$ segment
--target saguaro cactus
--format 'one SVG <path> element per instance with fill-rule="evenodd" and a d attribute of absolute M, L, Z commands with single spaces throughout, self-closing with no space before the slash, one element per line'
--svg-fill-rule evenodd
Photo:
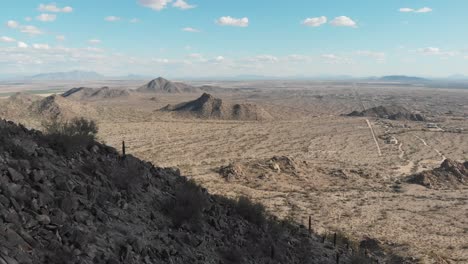
<path fill-rule="evenodd" d="M 122 153 L 124 159 L 126 155 L 126 152 L 125 141 L 122 141 Z"/>

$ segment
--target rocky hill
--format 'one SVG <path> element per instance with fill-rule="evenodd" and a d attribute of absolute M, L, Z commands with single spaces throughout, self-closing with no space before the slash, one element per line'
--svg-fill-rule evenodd
<path fill-rule="evenodd" d="M 259 205 L 253 204 L 247 199 L 236 201 L 212 195 L 192 182 L 181 176 L 177 169 L 163 169 L 130 156 L 123 157 L 114 149 L 92 141 L 70 153 L 64 154 L 58 144 L 57 137 L 44 135 L 37 131 L 30 131 L 13 123 L 0 120 L 0 263 L 14 264 L 19 263 L 95 263 L 99 264 L 136 263 L 213 263 L 273 263 L 335 263 L 338 255 L 340 263 L 369 263 L 364 258 L 355 256 L 344 246 L 335 246 L 329 243 L 323 244 L 321 239 L 308 233 L 306 229 L 268 216 Z"/>
<path fill-rule="evenodd" d="M 55 118 L 66 119 L 70 119 L 74 117 L 83 116 L 87 116 L 91 114 L 95 114 L 96 110 L 86 105 L 75 102 L 67 99 L 59 95 L 53 95 L 46 97 L 41 100 L 33 102 L 29 109 L 31 115 L 38 117 L 40 119 L 48 119 Z"/>
<path fill-rule="evenodd" d="M 14 94 L 8 98 L 4 100 L 0 100 L 0 116 L 7 117 L 20 117 L 18 118 L 24 117 L 30 115 L 30 110 L 29 112 L 30 107 L 33 103 L 42 99 L 42 97 L 30 94 L 20 92 Z"/>
<path fill-rule="evenodd" d="M 198 88 L 193 86 L 178 82 L 173 82 L 165 79 L 161 77 L 155 79 L 144 85 L 135 90 L 138 92 L 145 93 L 199 93 L 202 91 Z"/>
<path fill-rule="evenodd" d="M 393 120 L 401 120 L 420 121 L 424 121 L 427 119 L 420 114 L 412 112 L 405 108 L 401 106 L 393 105 L 388 106 L 380 106 L 368 109 L 364 111 L 354 111 L 347 116 L 356 116 L 375 117 Z"/>
<path fill-rule="evenodd" d="M 435 189 L 456 189 L 462 186 L 468 185 L 468 162 L 462 163 L 453 160 L 447 159 L 441 164 L 440 167 L 429 171 L 425 171 L 415 175 L 413 175 L 408 178 L 408 182 L 422 185 L 428 188 Z"/>
<path fill-rule="evenodd" d="M 209 94 L 204 93 L 201 97 L 195 100 L 177 105 L 169 105 L 161 110 L 170 111 L 186 116 L 191 116 L 199 118 L 208 119 L 236 120 L 249 121 L 267 120 L 272 119 L 272 116 L 261 107 L 254 104 L 233 104 L 224 102 L 222 99 L 216 98 Z"/>
<path fill-rule="evenodd" d="M 96 88 L 92 88 L 80 87 L 78 88 L 74 88 L 62 94 L 62 96 L 69 99 L 78 100 L 101 100 L 106 99 L 123 98 L 127 97 L 131 95 L 131 91 L 124 89 L 112 89 L 108 87 Z"/>

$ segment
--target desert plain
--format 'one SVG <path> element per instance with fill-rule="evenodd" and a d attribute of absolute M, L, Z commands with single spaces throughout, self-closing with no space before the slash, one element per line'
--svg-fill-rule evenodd
<path fill-rule="evenodd" d="M 29 115 L 26 105 L 52 94 L 57 96 L 75 87 L 99 88 L 105 86 L 115 90 L 128 89 L 130 93 L 120 96 L 85 96 L 78 98 L 60 98 L 52 110 L 46 109 L 46 113 L 65 117 L 82 116 L 96 121 L 99 126 L 99 140 L 120 150 L 124 140 L 127 154 L 131 154 L 160 166 L 180 168 L 182 174 L 193 179 L 212 193 L 232 197 L 247 196 L 265 205 L 270 213 L 307 225 L 310 216 L 313 230 L 321 234 L 339 232 L 357 240 L 367 237 L 377 240 L 387 253 L 412 258 L 415 263 L 468 263 L 468 184 L 462 184 L 433 188 L 407 182 L 409 176 L 437 168 L 447 159 L 462 162 L 468 161 L 468 90 L 399 83 L 332 81 L 188 81 L 187 85 L 195 87 L 209 85 L 211 96 L 233 106 L 246 104 L 261 108 L 269 117 L 260 119 L 224 118 L 224 114 L 212 116 L 163 110 L 169 105 L 177 105 L 197 99 L 203 94 L 199 91 L 174 91 L 137 93 L 133 90 L 146 84 L 146 81 L 134 81 L 39 82 L 21 83 L 5 82 L 0 84 L 0 116 L 41 130 L 42 115 Z M 393 119 L 380 116 L 347 116 L 354 111 L 363 111 L 377 107 L 396 105 L 425 117 L 423 122 L 404 118 Z M 22 92 L 17 101 L 10 99 L 18 92 Z M 25 103 L 25 94 L 32 95 Z M 40 104 L 43 111 L 46 104 Z M 252 108 L 246 108 L 249 115 Z"/>

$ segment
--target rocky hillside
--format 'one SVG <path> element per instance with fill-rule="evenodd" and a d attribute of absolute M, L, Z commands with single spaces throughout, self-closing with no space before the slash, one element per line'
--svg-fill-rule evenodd
<path fill-rule="evenodd" d="M 99 100 L 119 98 L 124 98 L 130 96 L 131 92 L 129 90 L 121 89 L 112 89 L 108 87 L 96 88 L 92 88 L 81 87 L 77 88 L 74 88 L 62 94 L 63 97 L 74 100 Z"/>
<path fill-rule="evenodd" d="M 161 77 L 159 77 L 140 87 L 136 90 L 137 92 L 148 93 L 172 93 L 170 94 L 177 93 L 200 93 L 201 91 L 199 88 L 182 83 L 178 82 L 173 82 L 165 79 Z"/>
<path fill-rule="evenodd" d="M 32 115 L 36 116 L 40 119 L 49 119 L 53 118 L 70 119 L 74 117 L 82 116 L 86 116 L 90 114 L 95 113 L 95 110 L 90 107 L 86 105 L 75 102 L 67 99 L 59 95 L 52 95 L 47 97 L 33 103 L 29 108 Z"/>
<path fill-rule="evenodd" d="M 247 121 L 269 120 L 273 117 L 261 107 L 254 104 L 233 104 L 224 102 L 222 99 L 216 98 L 209 94 L 204 93 L 201 97 L 193 101 L 173 106 L 174 105 L 169 105 L 161 110 L 172 111 L 179 114 L 187 116 L 193 116 L 198 118 L 209 119 L 238 120 Z"/>
<path fill-rule="evenodd" d="M 356 116 L 375 117 L 393 120 L 398 120 L 421 121 L 426 121 L 425 117 L 420 114 L 412 112 L 405 108 L 401 106 L 392 105 L 390 106 L 380 106 L 368 109 L 364 111 L 358 112 L 360 111 L 354 111 L 347 116 Z"/>
<path fill-rule="evenodd" d="M 24 117 L 30 115 L 30 110 L 29 112 L 30 107 L 34 102 L 39 101 L 44 98 L 30 94 L 20 92 L 14 94 L 8 98 L 0 101 L 0 116 L 7 117 Z"/>
<path fill-rule="evenodd" d="M 60 137 L 43 135 L 6 121 L 0 120 L 0 263 L 14 264 L 19 263 L 96 263 L 100 264 L 129 263 L 210 263 L 214 264 L 223 263 L 336 263 L 337 255 L 342 263 L 368 263 L 361 257 L 352 256 L 346 246 L 334 246 L 307 232 L 305 228 L 267 216 L 260 205 L 253 204 L 246 199 L 235 201 L 212 195 L 180 175 L 177 169 L 163 169 L 130 156 L 123 157 L 114 149 L 90 140 L 72 152 L 63 152 L 64 148 L 81 143 L 74 140 L 60 141 Z"/>
<path fill-rule="evenodd" d="M 447 159 L 441 164 L 440 167 L 429 171 L 425 171 L 415 175 L 413 175 L 408 178 L 408 182 L 422 185 L 428 188 L 435 189 L 456 189 L 468 185 L 468 162 L 462 163 L 453 160 Z"/>

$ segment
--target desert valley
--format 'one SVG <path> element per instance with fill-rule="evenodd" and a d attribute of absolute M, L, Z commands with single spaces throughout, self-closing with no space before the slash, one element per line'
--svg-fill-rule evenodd
<path fill-rule="evenodd" d="M 162 167 L 175 167 L 213 194 L 234 198 L 245 196 L 263 204 L 272 215 L 307 226 L 310 217 L 312 228 L 319 235 L 339 233 L 357 242 L 367 240 L 373 241 L 379 259 L 383 262 L 390 256 L 398 256 L 410 263 L 468 263 L 468 127 L 468 90 L 431 87 L 415 82 L 377 80 L 373 81 L 204 81 L 173 82 L 160 77 L 151 81 L 86 81 L 79 83 L 68 81 L 1 82 L 0 117 L 40 130 L 44 122 L 53 119 L 68 120 L 75 117 L 83 117 L 96 121 L 99 127 L 98 140 L 119 150 L 124 140 L 127 153 Z"/>

